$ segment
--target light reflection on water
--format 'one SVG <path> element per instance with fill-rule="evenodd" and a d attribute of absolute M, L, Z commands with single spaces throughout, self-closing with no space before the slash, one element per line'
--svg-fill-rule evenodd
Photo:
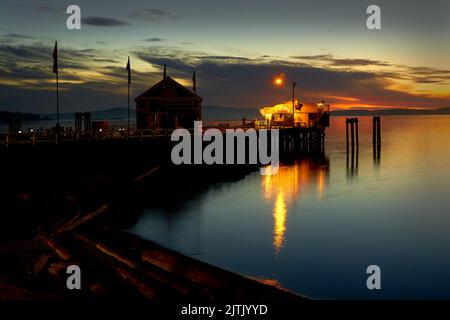
<path fill-rule="evenodd" d="M 450 169 L 450 116 L 399 116 L 395 117 L 382 117 L 382 151 L 380 160 L 374 160 L 372 152 L 372 118 L 360 117 L 360 145 L 358 163 L 347 168 L 345 148 L 345 117 L 332 118 L 332 126 L 327 132 L 325 157 L 299 159 L 296 163 L 282 166 L 276 176 L 262 176 L 255 172 L 236 182 L 224 183 L 211 187 L 199 196 L 187 202 L 183 208 L 175 212 L 160 208 L 149 208 L 144 212 L 131 232 L 191 256 L 248 276 L 263 278 L 297 292 L 316 298 L 450 298 Z M 372 264 L 380 265 L 382 272 L 382 290 L 374 292 L 366 289 L 366 267 Z"/>
<path fill-rule="evenodd" d="M 277 257 L 285 240 L 286 224 L 286 220 L 288 212 L 287 205 L 290 205 L 300 197 L 301 188 L 312 183 L 311 179 L 313 179 L 317 188 L 317 197 L 321 199 L 326 182 L 325 179 L 327 165 L 317 169 L 311 167 L 315 165 L 309 158 L 288 166 L 281 166 L 276 175 L 266 175 L 261 178 L 263 197 L 265 201 L 273 207 L 273 244 L 275 251 Z"/>

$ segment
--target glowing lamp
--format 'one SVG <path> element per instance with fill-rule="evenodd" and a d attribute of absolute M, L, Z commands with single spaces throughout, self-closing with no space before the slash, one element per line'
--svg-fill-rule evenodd
<path fill-rule="evenodd" d="M 278 78 L 275 79 L 274 84 L 279 86 L 283 84 L 283 79 L 278 77 Z"/>

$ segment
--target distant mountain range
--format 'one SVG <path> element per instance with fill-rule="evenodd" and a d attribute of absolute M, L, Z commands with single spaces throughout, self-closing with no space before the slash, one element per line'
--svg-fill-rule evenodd
<path fill-rule="evenodd" d="M 5 123 L 7 123 L 11 121 L 22 121 L 26 122 L 31 121 L 35 121 L 50 120 L 51 118 L 47 116 L 29 113 L 16 112 L 0 111 L 0 122 Z"/>
<path fill-rule="evenodd" d="M 251 119 L 262 118 L 258 108 L 237 108 L 206 105 L 202 107 L 202 116 L 204 120 L 211 121 L 221 121 L 240 120 L 244 117 L 247 119 Z M 362 109 L 342 110 L 331 111 L 331 116 L 363 116 L 386 115 L 446 115 L 450 114 L 450 107 L 448 108 L 444 108 L 428 110 L 424 109 L 403 109 L 395 108 L 391 109 L 369 110 Z M 127 108 L 114 108 L 105 110 L 93 112 L 93 119 L 123 119 L 127 118 Z M 132 108 L 130 117 L 135 119 L 135 112 Z M 73 114 L 68 114 L 68 116 L 74 117 Z"/>
<path fill-rule="evenodd" d="M 369 110 L 362 110 L 364 109 L 356 110 L 346 110 L 332 111 L 330 115 L 337 116 L 359 116 L 392 115 L 450 115 L 450 107 L 448 108 L 432 109 L 428 110 L 424 109 L 391 109 Z"/>
<path fill-rule="evenodd" d="M 212 106 L 202 106 L 202 116 L 204 120 L 211 121 L 241 120 L 243 116 L 248 119 L 254 119 L 260 117 L 259 110 L 250 108 L 235 108 Z M 92 111 L 92 120 L 102 120 L 125 119 L 128 117 L 127 108 L 111 108 L 109 109 Z M 72 120 L 75 118 L 74 113 L 60 113 L 60 120 Z M 136 115 L 135 109 L 130 109 L 130 118 L 135 119 Z M 56 119 L 56 114 L 47 115 L 52 119 Z"/>
<path fill-rule="evenodd" d="M 108 108 L 110 109 L 90 111 L 92 114 L 92 120 L 108 120 L 123 119 L 127 119 L 128 115 L 128 108 Z M 69 113 L 60 113 L 60 120 L 75 120 L 75 112 Z M 130 108 L 130 118 L 135 120 L 136 113 L 134 108 Z M 56 119 L 56 114 L 47 115 L 52 119 Z"/>
<path fill-rule="evenodd" d="M 202 118 L 208 121 L 220 121 L 241 120 L 243 117 L 247 119 L 251 119 L 262 118 L 261 113 L 260 115 L 259 109 L 253 108 L 235 108 L 229 107 L 209 106 L 207 105 L 202 107 Z"/>
<path fill-rule="evenodd" d="M 257 108 L 240 108 L 213 106 L 207 105 L 202 107 L 202 115 L 204 120 L 209 121 L 223 121 L 240 120 L 244 117 L 250 119 L 262 118 Z M 444 108 L 428 110 L 422 109 L 391 109 L 369 110 L 360 109 L 346 110 L 338 110 L 330 112 L 332 116 L 361 116 L 384 115 L 450 115 L 450 107 Z M 0 122 L 7 122 L 11 120 L 31 121 L 50 120 L 56 119 L 56 114 L 43 115 L 27 113 L 0 111 Z M 115 120 L 126 119 L 128 112 L 127 108 L 112 108 L 108 109 L 92 111 L 92 120 Z M 60 120 L 74 120 L 74 112 L 70 113 L 60 113 Z M 136 114 L 134 109 L 130 109 L 130 118 L 135 120 Z"/>

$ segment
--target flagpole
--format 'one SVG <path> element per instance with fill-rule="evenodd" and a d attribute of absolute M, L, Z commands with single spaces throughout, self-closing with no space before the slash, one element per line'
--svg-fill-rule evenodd
<path fill-rule="evenodd" d="M 193 73 L 193 77 L 192 80 L 193 84 L 194 100 L 194 106 L 196 109 L 197 105 L 197 94 L 196 77 L 196 72 L 194 69 Z M 200 120 L 201 118 L 201 114 L 197 114 L 196 120 Z"/>
<path fill-rule="evenodd" d="M 128 55 L 128 61 L 126 69 L 127 69 L 128 73 L 128 82 L 127 80 L 128 86 L 128 100 L 127 98 L 128 106 L 127 111 L 128 115 L 127 134 L 127 140 L 129 140 L 130 134 L 130 92 L 131 74 L 131 70 L 130 59 Z"/>
<path fill-rule="evenodd" d="M 128 132 L 127 130 L 128 134 L 128 138 L 129 140 L 130 130 L 130 83 L 128 80 Z"/>
<path fill-rule="evenodd" d="M 57 122 L 56 127 L 57 125 L 57 129 L 59 132 L 59 77 L 57 72 L 56 74 L 56 85 L 57 101 Z"/>
<path fill-rule="evenodd" d="M 57 117 L 57 121 L 55 131 L 56 129 L 55 136 L 55 144 L 58 144 L 59 132 L 59 128 L 60 124 L 59 119 L 59 80 L 58 60 L 58 56 L 57 41 L 55 41 L 55 45 L 53 53 L 53 71 L 56 75 L 56 87 Z"/>

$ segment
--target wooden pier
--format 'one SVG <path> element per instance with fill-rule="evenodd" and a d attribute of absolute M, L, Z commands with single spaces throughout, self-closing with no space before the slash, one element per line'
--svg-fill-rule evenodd
<path fill-rule="evenodd" d="M 325 131 L 319 128 L 287 128 L 285 129 L 280 129 L 280 155 L 299 154 L 320 153 L 324 152 L 325 146 Z"/>
<path fill-rule="evenodd" d="M 102 131 L 92 132 L 92 130 L 86 131 L 63 131 L 58 134 L 54 131 L 40 132 L 23 132 L 15 134 L 8 134 L 0 135 L 0 148 L 11 148 L 19 146 L 27 146 L 35 148 L 39 148 L 43 146 L 60 145 L 92 144 L 121 144 L 121 142 L 129 142 L 134 143 L 147 142 L 143 144 L 148 146 L 148 142 L 154 142 L 172 144 L 171 136 L 175 129 L 156 129 L 132 130 L 129 135 L 126 129 L 118 127 L 108 131 Z M 243 130 L 254 129 L 258 135 L 261 130 L 267 130 L 270 137 L 272 130 L 278 130 L 279 134 L 279 140 L 280 156 L 285 156 L 295 154 L 305 154 L 319 152 L 323 152 L 325 147 L 325 130 L 321 128 L 315 128 L 293 127 L 285 126 L 273 128 L 249 127 L 250 126 L 238 127 L 223 126 L 218 128 L 223 134 L 228 130 Z M 192 135 L 193 129 L 190 129 Z"/>

